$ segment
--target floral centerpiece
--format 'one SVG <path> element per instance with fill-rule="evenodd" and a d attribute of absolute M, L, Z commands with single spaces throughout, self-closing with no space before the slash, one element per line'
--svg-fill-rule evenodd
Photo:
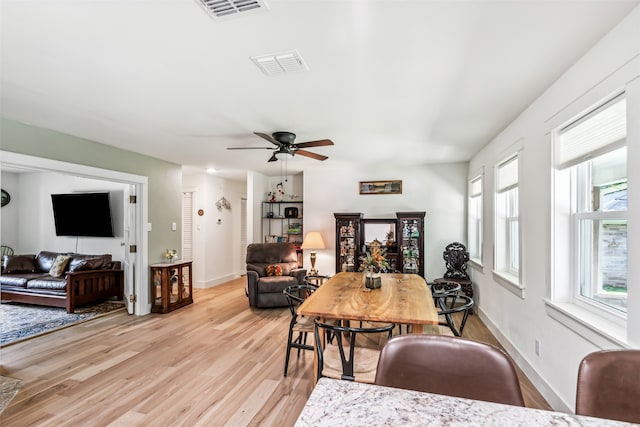
<path fill-rule="evenodd" d="M 378 246 L 372 246 L 371 251 L 366 253 L 366 255 L 360 257 L 360 271 L 365 272 L 365 286 L 368 288 L 381 288 L 381 272 L 390 270 L 390 266 L 386 258 L 386 248 L 381 248 Z"/>
<path fill-rule="evenodd" d="M 165 255 L 166 259 L 171 263 L 175 258 L 177 254 L 177 251 L 174 249 L 167 249 Z"/>

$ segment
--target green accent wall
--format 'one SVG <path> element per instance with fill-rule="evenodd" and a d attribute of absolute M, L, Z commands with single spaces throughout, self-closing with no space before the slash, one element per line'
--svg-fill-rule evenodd
<path fill-rule="evenodd" d="M 181 165 L 161 160 L 148 156 L 50 130 L 27 125 L 0 117 L 0 150 L 116 171 L 144 176 L 148 177 L 148 220 L 154 226 L 148 236 L 149 251 L 148 258 L 150 263 L 164 261 L 164 253 L 167 248 L 180 250 L 181 244 L 182 192 L 182 172 Z M 171 222 L 178 223 L 177 231 L 171 231 Z"/>

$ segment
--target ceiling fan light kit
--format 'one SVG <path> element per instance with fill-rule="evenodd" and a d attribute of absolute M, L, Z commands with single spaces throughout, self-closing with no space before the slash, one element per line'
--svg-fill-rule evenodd
<path fill-rule="evenodd" d="M 278 160 L 287 159 L 289 155 L 292 157 L 297 154 L 314 159 L 323 161 L 327 159 L 327 156 L 322 155 L 301 149 L 302 148 L 325 146 L 335 145 L 331 140 L 327 139 L 298 143 L 294 143 L 296 136 L 293 132 L 280 131 L 275 132 L 270 135 L 258 132 L 254 132 L 254 134 L 272 143 L 276 147 L 228 147 L 229 150 L 252 149 L 268 149 L 274 151 L 268 162 L 273 162 Z"/>

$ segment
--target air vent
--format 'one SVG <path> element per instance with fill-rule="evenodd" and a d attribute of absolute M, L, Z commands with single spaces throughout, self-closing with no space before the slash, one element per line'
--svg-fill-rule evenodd
<path fill-rule="evenodd" d="M 308 70 L 308 68 L 297 51 L 293 51 L 276 54 L 257 56 L 251 57 L 252 61 L 261 69 L 263 73 L 269 76 L 280 75 L 287 73 Z"/>
<path fill-rule="evenodd" d="M 268 6 L 264 0 L 197 0 L 204 8 L 211 17 L 217 20 L 225 19 L 247 13 L 267 10 Z"/>

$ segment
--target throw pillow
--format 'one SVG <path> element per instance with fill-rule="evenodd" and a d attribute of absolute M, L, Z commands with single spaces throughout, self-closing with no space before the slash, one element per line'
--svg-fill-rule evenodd
<path fill-rule="evenodd" d="M 55 260 L 48 274 L 53 277 L 62 277 L 69 262 L 71 257 L 67 255 L 58 255 Z"/>
<path fill-rule="evenodd" d="M 2 268 L 2 272 L 6 274 L 19 273 L 33 273 L 36 271 L 35 262 L 35 255 L 5 255 L 3 258 Z"/>
<path fill-rule="evenodd" d="M 282 276 L 283 272 L 281 266 L 277 264 L 273 265 L 267 265 L 266 270 L 267 276 Z"/>
<path fill-rule="evenodd" d="M 102 269 L 105 263 L 103 257 L 95 257 L 93 258 L 72 258 L 69 263 L 69 272 L 77 271 L 81 271 Z"/>

